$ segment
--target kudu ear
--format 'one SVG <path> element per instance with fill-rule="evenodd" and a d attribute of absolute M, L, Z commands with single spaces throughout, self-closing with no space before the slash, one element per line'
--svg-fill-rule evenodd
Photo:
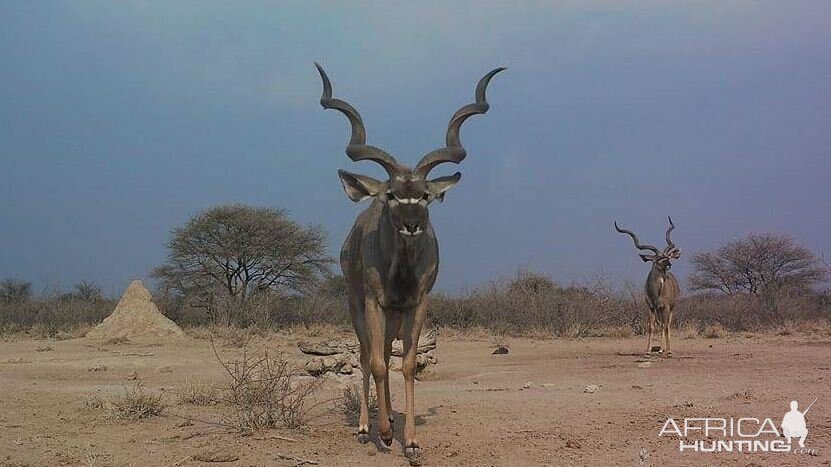
<path fill-rule="evenodd" d="M 443 201 L 445 192 L 447 191 L 457 184 L 461 178 L 461 173 L 457 172 L 450 176 L 438 177 L 438 178 L 427 181 L 428 190 L 433 198 Z"/>
<path fill-rule="evenodd" d="M 639 254 L 639 255 L 644 262 L 653 262 L 657 260 L 658 259 L 658 255 L 653 255 Z"/>
<path fill-rule="evenodd" d="M 370 177 L 355 174 L 342 170 L 338 170 L 338 174 L 344 189 L 349 198 L 355 202 L 359 202 L 369 197 L 373 197 L 382 191 L 385 183 L 381 182 Z"/>

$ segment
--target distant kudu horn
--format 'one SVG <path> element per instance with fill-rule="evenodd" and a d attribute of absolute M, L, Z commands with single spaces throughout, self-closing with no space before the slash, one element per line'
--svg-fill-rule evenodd
<path fill-rule="evenodd" d="M 676 259 L 680 257 L 680 251 L 672 241 L 671 238 L 671 233 L 675 227 L 670 216 L 668 216 L 669 226 L 666 232 L 665 236 L 667 245 L 664 250 L 664 255 L 672 257 Z"/>
<path fill-rule="evenodd" d="M 636 248 L 640 250 L 650 250 L 657 255 L 660 255 L 660 250 L 656 247 L 651 245 L 645 244 L 641 244 L 636 234 L 629 230 L 623 229 L 619 227 L 615 220 L 614 224 L 615 228 L 619 233 L 623 233 L 629 235 L 633 240 Z M 669 239 L 669 231 L 673 229 L 671 227 L 667 232 L 667 239 Z"/>
<path fill-rule="evenodd" d="M 370 160 L 380 164 L 391 177 L 399 171 L 399 165 L 395 158 L 379 148 L 366 144 L 366 131 L 359 112 L 352 106 L 343 100 L 332 97 L 332 85 L 327 75 L 321 66 L 316 62 L 314 62 L 323 82 L 323 91 L 320 102 L 323 108 L 339 110 L 350 120 L 352 132 L 350 141 L 345 151 L 352 161 Z"/>
<path fill-rule="evenodd" d="M 473 115 L 487 113 L 489 105 L 486 99 L 486 89 L 492 77 L 507 68 L 499 67 L 489 72 L 478 82 L 475 93 L 475 102 L 464 106 L 454 113 L 449 122 L 446 134 L 446 146 L 426 154 L 418 163 L 414 171 L 424 179 L 434 167 L 444 162 L 460 163 L 466 156 L 466 152 L 460 141 L 460 129 L 465 120 Z"/>
<path fill-rule="evenodd" d="M 668 216 L 669 226 L 665 234 L 666 241 L 667 245 L 664 250 L 664 254 L 668 253 L 672 250 L 677 248 L 671 239 L 671 233 L 675 227 L 670 216 Z"/>

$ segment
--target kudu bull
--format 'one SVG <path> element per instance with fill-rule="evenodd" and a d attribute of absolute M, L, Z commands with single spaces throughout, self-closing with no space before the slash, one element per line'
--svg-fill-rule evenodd
<path fill-rule="evenodd" d="M 427 153 L 412 170 L 381 149 L 366 144 L 366 132 L 360 115 L 357 110 L 345 101 L 332 97 L 332 84 L 321 66 L 315 63 L 323 82 L 323 92 L 320 102 L 324 108 L 338 110 L 348 118 L 351 124 L 351 138 L 345 152 L 352 161 L 368 160 L 381 164 L 390 179 L 383 181 L 341 170 L 337 171 L 345 192 L 353 202 L 372 199 L 370 206 L 359 215 L 343 245 L 340 261 L 348 289 L 350 315 L 360 344 L 360 360 L 363 376 L 358 438 L 363 444 L 369 440 L 369 415 L 368 410 L 369 376 L 374 378 L 378 404 L 379 437 L 389 446 L 393 438 L 389 382 L 389 361 L 393 339 L 403 339 L 403 361 L 402 370 L 406 388 L 406 416 L 404 430 L 404 452 L 409 458 L 420 454 L 415 427 L 414 384 L 417 345 L 427 311 L 427 295 L 435 283 L 439 262 L 438 243 L 428 215 L 428 205 L 435 200 L 442 201 L 446 192 L 460 180 L 461 174 L 428 179 L 431 170 L 443 162 L 459 163 L 467 156 L 459 137 L 460 127 L 468 117 L 487 112 L 486 89 L 491 78 L 505 68 L 498 68 L 485 75 L 476 86 L 475 102 L 462 107 L 451 117 L 446 133 L 446 146 Z"/>
<path fill-rule="evenodd" d="M 645 296 L 649 311 L 649 315 L 647 319 L 647 330 L 648 336 L 646 353 L 650 354 L 652 337 L 656 323 L 661 331 L 661 347 L 667 357 L 672 357 L 671 342 L 671 325 L 674 307 L 681 290 L 676 277 L 670 272 L 672 259 L 679 259 L 681 255 L 680 249 L 675 246 L 671 239 L 671 233 L 675 227 L 670 217 L 668 217 L 669 225 L 665 235 L 667 245 L 662 252 L 654 246 L 640 243 L 637 236 L 631 231 L 620 228 L 616 222 L 614 223 L 616 231 L 630 236 L 633 240 L 636 248 L 640 250 L 650 250 L 654 254 L 638 254 L 644 262 L 652 262 L 652 266 L 645 285 Z"/>

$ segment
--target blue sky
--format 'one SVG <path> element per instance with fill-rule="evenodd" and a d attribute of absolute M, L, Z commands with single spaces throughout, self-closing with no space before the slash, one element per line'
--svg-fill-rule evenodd
<path fill-rule="evenodd" d="M 490 113 L 468 120 L 461 134 L 469 155 L 459 169 L 464 178 L 431 213 L 443 253 L 439 287 L 452 292 L 530 267 L 569 284 L 603 273 L 616 285 L 628 279 L 640 283 L 647 272 L 628 239 L 612 232 L 613 219 L 638 232 L 644 242 L 660 243 L 668 213 L 678 225 L 674 237 L 685 255 L 673 270 L 685 277 L 690 254 L 751 232 L 789 233 L 816 252 L 830 254 L 831 148 L 831 3 L 824 1 L 714 1 L 398 2 L 9 2 L 0 5 L 0 276 L 30 279 L 39 287 L 68 287 L 81 279 L 94 280 L 114 294 L 164 261 L 168 232 L 194 214 L 216 204 L 237 202 L 286 208 L 297 221 L 324 226 L 334 256 L 361 206 L 348 201 L 336 177 L 338 167 L 380 177 L 383 172 L 371 163 L 350 163 L 343 151 L 350 131 L 343 116 L 318 106 L 321 85 L 312 62 L 320 60 L 332 78 L 336 94 L 358 107 L 366 123 L 369 141 L 409 163 L 442 144 L 448 117 L 470 99 L 478 77 L 496 66 L 509 66 L 489 86 Z M 452 173 L 457 167 L 442 167 L 435 174 Z"/>

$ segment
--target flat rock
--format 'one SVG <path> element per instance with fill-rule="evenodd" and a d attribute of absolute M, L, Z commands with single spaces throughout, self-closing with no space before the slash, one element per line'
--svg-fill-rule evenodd
<path fill-rule="evenodd" d="M 419 338 L 416 353 L 421 354 L 426 353 L 435 349 L 437 345 L 437 334 L 434 329 L 430 329 L 423 332 Z M 392 345 L 391 355 L 399 357 L 403 356 L 403 341 L 396 339 Z"/>

